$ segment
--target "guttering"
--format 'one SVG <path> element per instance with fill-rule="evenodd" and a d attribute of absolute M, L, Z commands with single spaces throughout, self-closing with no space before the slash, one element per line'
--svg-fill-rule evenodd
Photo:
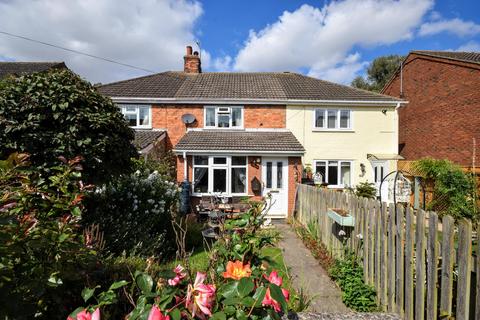
<path fill-rule="evenodd" d="M 409 101 L 393 100 L 363 101 L 361 100 L 314 100 L 292 99 L 213 99 L 191 98 L 154 98 L 132 97 L 110 97 L 115 103 L 137 103 L 160 104 L 202 104 L 206 105 L 211 104 L 213 105 L 218 104 L 230 104 L 243 105 L 247 104 L 258 105 L 335 105 L 359 105 L 372 106 L 383 105 L 396 106 L 399 104 L 405 104 Z"/>
<path fill-rule="evenodd" d="M 191 154 L 236 154 L 247 155 L 258 154 L 263 155 L 261 154 L 276 155 L 282 155 L 303 156 L 306 151 L 276 151 L 242 150 L 193 150 L 175 149 L 172 151 L 178 155 L 186 155 L 186 153 Z"/>

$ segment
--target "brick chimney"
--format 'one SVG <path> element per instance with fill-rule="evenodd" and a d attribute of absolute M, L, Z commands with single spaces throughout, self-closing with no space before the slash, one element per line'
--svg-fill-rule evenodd
<path fill-rule="evenodd" d="M 184 72 L 189 73 L 201 73 L 201 63 L 199 55 L 200 54 L 196 51 L 192 53 L 192 47 L 187 45 L 186 50 L 186 54 L 184 57 Z"/>

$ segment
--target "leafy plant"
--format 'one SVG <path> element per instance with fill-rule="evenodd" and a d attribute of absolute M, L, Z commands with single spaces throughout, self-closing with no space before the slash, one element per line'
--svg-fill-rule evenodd
<path fill-rule="evenodd" d="M 428 182 L 432 182 L 434 186 L 434 190 L 433 199 L 429 205 L 430 209 L 443 213 L 447 213 L 458 219 L 463 217 L 473 219 L 478 219 L 477 215 L 478 211 L 477 205 L 475 201 L 476 186 L 474 177 L 463 172 L 460 167 L 447 160 L 440 160 L 429 158 L 426 158 L 415 161 L 413 166 L 417 171 L 422 173 Z"/>
<path fill-rule="evenodd" d="M 86 211 L 84 215 L 84 225 L 97 224 L 104 233 L 105 249 L 112 253 L 119 255 L 125 252 L 128 256 L 134 254 L 145 257 L 154 256 L 164 259 L 170 257 L 175 251 L 175 244 L 171 221 L 171 211 L 176 206 L 178 190 L 174 182 L 154 171 L 152 172 L 147 169 L 141 173 L 138 169 L 134 174 L 121 176 L 89 193 L 85 201 Z"/>
<path fill-rule="evenodd" d="M 375 199 L 376 197 L 377 190 L 374 183 L 366 182 L 361 182 L 355 187 L 354 192 L 354 194 L 358 197 L 362 197 L 370 199 Z"/>
<path fill-rule="evenodd" d="M 95 87 L 68 70 L 54 70 L 17 77 L 11 77 L 6 80 L 0 96 L 0 158 L 5 158 L 12 152 L 30 153 L 30 163 L 48 175 L 53 167 L 57 166 L 59 156 L 70 158 L 82 155 L 83 175 L 84 181 L 99 183 L 108 181 L 111 175 L 116 175 L 127 172 L 131 169 L 131 157 L 137 157 L 137 153 L 131 142 L 133 138 L 133 132 L 128 126 L 117 106 L 109 99 L 98 93 Z"/>

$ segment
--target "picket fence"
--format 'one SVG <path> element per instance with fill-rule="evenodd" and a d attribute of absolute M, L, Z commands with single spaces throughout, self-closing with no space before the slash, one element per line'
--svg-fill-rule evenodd
<path fill-rule="evenodd" d="M 350 194 L 298 184 L 295 207 L 296 211 L 295 217 L 298 222 L 318 233 L 318 238 L 334 256 L 341 257 L 345 246 L 354 251 L 363 260 L 364 280 L 376 289 L 379 306 L 385 311 L 398 313 L 405 319 L 421 320 L 426 319 L 480 319 L 480 276 L 480 263 L 472 255 L 472 223 L 464 219 L 456 224 L 452 216 L 445 216 L 440 220 L 435 212 L 415 211 L 409 207 L 382 204 L 376 200 L 360 198 Z M 355 218 L 355 227 L 342 227 L 333 221 L 327 214 L 327 209 L 338 208 L 346 210 Z M 480 246 L 477 246 L 476 258 L 480 256 Z M 347 236 L 342 236 L 339 230 L 344 230 Z"/>

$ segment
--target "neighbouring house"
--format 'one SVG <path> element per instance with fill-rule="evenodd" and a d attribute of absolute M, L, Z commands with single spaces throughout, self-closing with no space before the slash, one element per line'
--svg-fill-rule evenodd
<path fill-rule="evenodd" d="M 301 181 L 305 162 L 313 166 L 313 170 L 332 188 L 342 188 L 354 185 L 361 181 L 379 179 L 394 167 L 397 156 L 397 124 L 396 111 L 402 102 L 398 99 L 320 80 L 291 72 L 202 72 L 200 56 L 187 46 L 183 72 L 164 72 L 147 76 L 103 85 L 98 88 L 100 92 L 112 98 L 118 105 L 135 130 L 165 132 L 167 149 L 173 150 L 177 157 L 177 182 L 187 181 L 191 183 L 191 195 L 194 200 L 212 193 L 221 193 L 230 197 L 260 197 L 269 193 L 274 201 L 269 214 L 273 217 L 286 217 L 294 208 L 296 183 Z"/>
<path fill-rule="evenodd" d="M 450 160 L 464 167 L 472 167 L 477 149 L 477 172 L 480 167 L 478 153 L 480 146 L 480 53 L 470 52 L 424 51 L 412 51 L 403 62 L 402 68 L 397 71 L 383 89 L 382 93 L 401 98 L 408 101 L 408 107 L 399 109 L 399 152 L 408 162 L 425 157 Z"/>
<path fill-rule="evenodd" d="M 52 69 L 68 69 L 64 62 L 0 62 L 0 79 L 1 79 L 7 76 L 20 76 L 24 74 L 29 74 L 37 72 L 40 72 Z"/>

